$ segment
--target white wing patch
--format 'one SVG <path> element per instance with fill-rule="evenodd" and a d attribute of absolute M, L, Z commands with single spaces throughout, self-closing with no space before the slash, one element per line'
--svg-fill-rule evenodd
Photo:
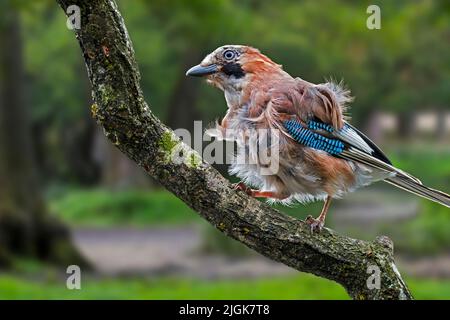
<path fill-rule="evenodd" d="M 370 154 L 374 151 L 360 136 L 357 132 L 347 125 L 343 125 L 345 126 L 340 130 L 338 131 L 334 130 L 333 135 L 339 139 L 352 145 Z"/>

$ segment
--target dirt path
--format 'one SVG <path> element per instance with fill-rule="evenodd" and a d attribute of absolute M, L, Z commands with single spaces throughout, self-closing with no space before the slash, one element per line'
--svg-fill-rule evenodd
<path fill-rule="evenodd" d="M 182 227 L 184 228 L 156 229 L 109 229 L 105 230 L 97 229 L 78 229 L 74 231 L 74 239 L 77 246 L 81 251 L 94 265 L 101 274 L 137 274 L 185 275 L 205 278 L 230 277 L 235 278 L 294 273 L 295 271 L 281 264 L 269 260 L 261 256 L 254 256 L 242 258 L 233 258 L 222 256 L 205 255 L 198 253 L 201 239 L 200 231 L 195 227 Z"/>
<path fill-rule="evenodd" d="M 74 231 L 74 239 L 77 246 L 94 265 L 101 274 L 116 275 L 137 274 L 191 276 L 203 278 L 247 278 L 265 276 L 295 274 L 296 271 L 258 255 L 240 258 L 232 258 L 224 256 L 199 254 L 198 250 L 201 239 L 200 230 L 194 226 L 188 227 L 140 229 L 130 229 L 120 228 L 101 230 L 103 229 L 78 229 Z M 400 270 L 407 274 L 420 277 L 427 277 L 450 278 L 450 255 L 431 258 L 425 258 L 412 260 L 399 257 L 397 259 Z"/>

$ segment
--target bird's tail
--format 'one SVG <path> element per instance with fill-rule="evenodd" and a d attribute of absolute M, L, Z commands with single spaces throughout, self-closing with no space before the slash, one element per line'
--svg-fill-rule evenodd
<path fill-rule="evenodd" d="M 404 175 L 397 175 L 383 180 L 395 186 L 412 193 L 435 202 L 450 208 L 450 196 L 444 192 L 427 187 L 418 180 L 414 178 Z"/>

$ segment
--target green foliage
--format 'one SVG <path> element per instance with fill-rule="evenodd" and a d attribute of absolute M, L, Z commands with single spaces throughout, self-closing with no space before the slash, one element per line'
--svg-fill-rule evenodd
<path fill-rule="evenodd" d="M 202 241 L 201 246 L 199 249 L 202 253 L 211 254 L 216 254 L 225 255 L 231 257 L 241 257 L 250 255 L 255 253 L 249 249 L 241 243 L 227 236 L 218 230 L 212 227 L 208 224 L 202 224 Z"/>
<path fill-rule="evenodd" d="M 400 224 L 385 226 L 384 233 L 389 235 L 394 239 L 396 251 L 406 253 L 413 254 L 432 255 L 450 250 L 450 234 L 448 227 L 450 224 L 450 217 L 448 208 L 442 206 L 423 199 L 421 202 L 420 211 L 417 217 L 407 222 Z"/>
<path fill-rule="evenodd" d="M 73 225 L 84 225 L 104 227 L 111 226 L 149 226 L 155 224 L 182 224 L 188 222 L 200 221 L 198 215 L 173 195 L 163 190 L 148 191 L 132 190 L 116 192 L 99 189 L 91 190 L 73 190 L 50 200 L 50 207 L 53 212 L 65 221 Z"/>
<path fill-rule="evenodd" d="M 371 232 L 361 230 L 360 226 L 354 226 L 351 230 L 347 230 L 353 237 L 370 240 L 374 239 L 376 235 L 383 234 L 387 235 L 395 242 L 395 252 L 414 255 L 432 255 L 447 252 L 450 247 L 450 233 L 448 229 L 450 222 L 449 209 L 443 206 L 421 198 L 417 198 L 400 190 L 393 190 L 389 196 L 381 194 L 383 201 L 393 201 L 388 197 L 404 197 L 408 201 L 408 196 L 412 200 L 416 199 L 418 203 L 417 215 L 406 220 L 402 219 L 396 222 L 376 221 Z M 400 144 L 389 146 L 387 152 L 394 165 L 419 178 L 425 185 L 448 192 L 448 187 L 450 183 L 450 151 L 447 146 L 434 144 L 422 145 L 418 144 L 406 146 Z M 381 200 L 372 194 L 375 204 Z M 353 201 L 351 205 L 358 205 Z"/>
<path fill-rule="evenodd" d="M 52 212 L 66 222 L 73 225 L 103 226 L 102 227 L 127 225 L 144 227 L 153 225 L 176 224 L 182 224 L 188 222 L 197 222 L 202 221 L 198 215 L 179 199 L 165 190 L 153 190 L 149 191 L 139 190 L 129 190 L 113 191 L 98 188 L 96 189 L 69 189 L 49 196 L 50 207 Z M 303 219 L 308 215 L 319 213 L 322 203 L 312 203 L 306 206 L 298 205 L 290 207 L 277 205 L 276 208 L 290 215 Z M 209 244 L 216 247 L 213 243 Z"/>
<path fill-rule="evenodd" d="M 64 281 L 54 279 L 53 277 L 39 280 L 20 278 L 10 275 L 0 275 L 0 299 L 348 299 L 344 289 L 332 282 L 309 275 L 302 274 L 295 277 L 281 277 L 272 279 L 238 280 L 219 280 L 213 281 L 184 278 L 170 278 L 148 279 L 139 278 L 123 279 L 105 279 L 83 278 L 81 290 L 67 290 Z"/>
<path fill-rule="evenodd" d="M 366 25 L 368 3 L 330 0 L 320 1 L 279 1 L 275 4 L 271 2 L 225 0 L 213 1 L 199 0 L 193 1 L 175 0 L 168 5 L 166 1 L 122 1 L 118 2 L 133 42 L 141 73 L 143 90 L 157 116 L 167 121 L 169 105 L 177 83 L 183 81 L 186 64 L 192 60 L 198 62 L 207 53 L 224 43 L 241 43 L 257 47 L 281 64 L 293 75 L 315 82 L 321 82 L 326 77 L 343 78 L 356 97 L 351 113 L 355 122 L 364 121 L 370 112 L 381 108 L 397 113 L 428 108 L 445 108 L 449 101 L 450 69 L 448 38 L 450 25 L 448 6 L 440 1 L 398 1 L 381 3 L 382 30 L 367 30 Z M 44 129 L 43 136 L 35 137 L 41 144 L 39 152 L 52 155 L 45 160 L 50 173 L 60 178 L 77 180 L 71 173 L 69 157 L 64 151 L 68 139 L 77 133 L 86 121 L 89 96 L 89 86 L 82 58 L 72 32 L 66 28 L 66 18 L 61 10 L 49 0 L 18 7 L 22 13 L 28 88 L 34 127 Z M 224 114 L 225 106 L 222 93 L 202 85 L 200 97 L 192 105 L 206 121 L 211 122 Z M 12 1 L 19 4 L 25 1 Z"/>
<path fill-rule="evenodd" d="M 364 109 L 382 106 L 394 110 L 414 107 L 441 106 L 448 102 L 448 90 L 444 90 L 449 84 L 449 47 L 445 41 L 450 29 L 448 12 L 440 7 L 439 2 L 421 1 L 406 1 L 386 2 L 382 4 L 382 30 L 372 31 L 366 28 L 366 4 L 358 2 L 324 1 L 278 1 L 274 11 L 272 2 L 259 3 L 252 1 L 174 1 L 169 5 L 164 1 L 118 1 L 133 40 L 143 79 L 144 87 L 157 111 L 162 115 L 174 81 L 184 70 L 179 69 L 185 56 L 194 51 L 205 54 L 217 46 L 228 42 L 249 44 L 258 47 L 285 66 L 287 70 L 308 80 L 319 81 L 328 76 L 344 77 L 357 96 L 355 115 L 363 114 Z M 43 4 L 24 12 L 26 43 L 26 56 L 30 75 L 36 79 L 33 101 L 43 105 L 33 110 L 40 113 L 57 112 L 63 117 L 80 110 L 80 77 L 84 72 L 80 56 L 71 32 L 65 28 L 65 18 L 59 8 Z"/>
<path fill-rule="evenodd" d="M 394 148 L 390 147 L 387 151 L 392 162 L 398 167 L 407 172 L 419 177 L 424 184 L 437 188 L 442 188 L 445 192 L 450 184 L 450 150 L 447 145 L 443 144 L 444 145 L 430 144 L 424 145 L 408 145 L 406 146 L 398 144 Z"/>
<path fill-rule="evenodd" d="M 336 283 L 307 274 L 299 274 L 295 276 L 287 276 L 268 279 L 241 279 L 233 280 L 227 279 L 211 281 L 185 278 L 160 278 L 156 279 L 146 278 L 110 278 L 102 279 L 91 277 L 83 277 L 81 290 L 66 290 L 65 281 L 59 277 L 47 273 L 45 277 L 35 278 L 23 278 L 10 274 L 0 274 L 0 299 L 293 299 L 297 300 L 328 299 L 348 299 L 345 290 Z M 450 294 L 450 280 L 416 279 L 407 277 L 406 280 L 416 299 L 446 299 Z"/>

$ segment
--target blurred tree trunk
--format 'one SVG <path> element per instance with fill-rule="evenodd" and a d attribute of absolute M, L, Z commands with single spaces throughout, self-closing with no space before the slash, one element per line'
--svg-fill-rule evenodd
<path fill-rule="evenodd" d="M 201 120 L 201 117 L 196 107 L 197 98 L 199 93 L 199 81 L 186 81 L 185 72 L 191 67 L 199 63 L 203 58 L 201 53 L 190 47 L 188 51 L 184 55 L 183 53 L 184 60 L 181 64 L 182 68 L 179 78 L 176 80 L 174 89 L 172 93 L 172 97 L 169 101 L 169 109 L 167 117 L 167 124 L 173 129 L 184 128 L 193 133 L 194 120 Z M 192 47 L 203 48 L 203 46 L 194 46 Z"/>
<path fill-rule="evenodd" d="M 48 215 L 38 180 L 31 139 L 31 130 L 28 111 L 25 107 L 23 81 L 24 83 L 24 68 L 22 54 L 22 39 L 20 33 L 20 23 L 18 13 L 10 7 L 0 21 L 0 42 L 2 46 L 0 53 L 0 217 L 0 266 L 8 265 L 15 256 L 29 256 L 57 263 L 82 263 L 82 259 L 71 244 L 68 230 L 55 219 Z"/>
<path fill-rule="evenodd" d="M 406 111 L 399 114 L 398 117 L 398 132 L 401 138 L 405 139 L 409 139 L 413 138 L 415 132 L 416 126 L 415 120 L 416 116 L 415 112 L 411 110 L 410 111 Z"/>
<path fill-rule="evenodd" d="M 151 188 L 154 184 L 151 178 L 148 177 L 144 170 L 118 150 L 104 135 L 100 127 L 95 129 L 94 148 L 94 156 L 98 163 L 101 163 L 100 184 L 105 187 L 112 190 L 117 190 L 131 188 Z"/>
<path fill-rule="evenodd" d="M 442 108 L 437 111 L 437 118 L 436 137 L 437 139 L 443 141 L 447 138 L 447 129 L 446 124 L 447 116 L 448 112 L 443 108 Z"/>
<path fill-rule="evenodd" d="M 376 143 L 380 143 L 383 137 L 383 133 L 381 129 L 380 122 L 380 112 L 376 109 L 372 108 L 367 110 L 366 116 L 363 120 L 362 128 L 364 128 L 364 131 L 370 139 Z"/>
<path fill-rule="evenodd" d="M 77 65 L 76 72 L 80 81 L 83 95 L 80 100 L 80 107 L 83 111 L 82 116 L 69 126 L 68 130 L 64 130 L 65 135 L 63 139 L 65 142 L 63 146 L 66 160 L 70 170 L 76 178 L 77 183 L 85 185 L 91 185 L 97 182 L 101 174 L 99 165 L 94 156 L 94 144 L 97 127 L 94 120 L 91 115 L 89 106 L 93 103 L 92 101 L 90 83 L 84 70 L 84 65 L 81 60 Z"/>

